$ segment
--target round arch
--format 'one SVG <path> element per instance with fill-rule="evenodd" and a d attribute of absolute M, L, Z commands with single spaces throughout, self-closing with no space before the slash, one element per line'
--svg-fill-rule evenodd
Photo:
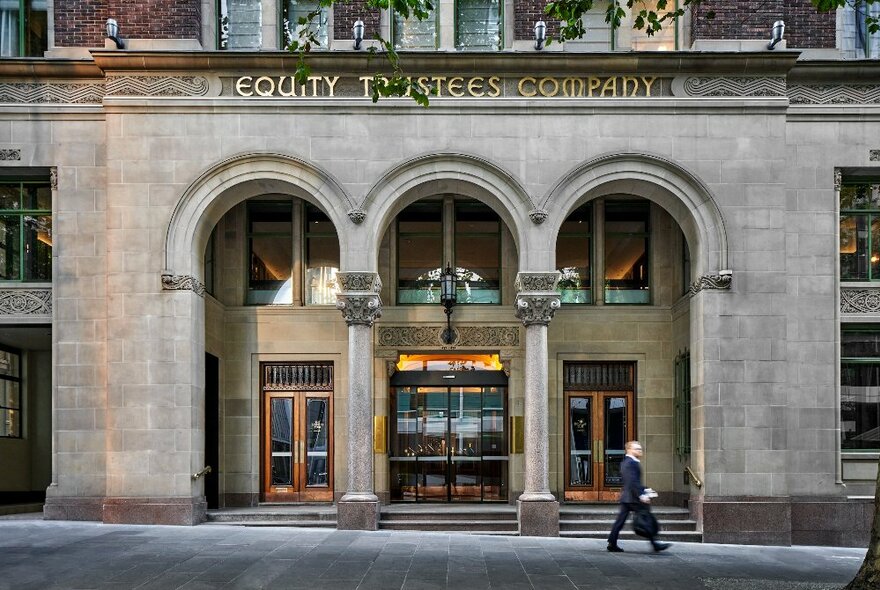
<path fill-rule="evenodd" d="M 165 271 L 171 274 L 196 276 L 201 274 L 202 256 L 212 229 L 224 214 L 237 204 L 249 198 L 264 194 L 289 194 L 303 199 L 315 205 L 325 212 L 337 228 L 341 253 L 346 251 L 346 233 L 342 229 L 348 221 L 345 213 L 352 208 L 352 201 L 340 184 L 326 171 L 289 155 L 274 153 L 248 153 L 230 157 L 205 171 L 189 185 L 172 213 L 165 239 Z"/>
<path fill-rule="evenodd" d="M 435 195 L 452 193 L 476 199 L 490 206 L 507 225 L 513 236 L 518 252 L 522 251 L 529 225 L 528 212 L 536 207 L 520 183 L 514 176 L 500 167 L 480 157 L 461 153 L 433 153 L 415 157 L 400 164 L 387 171 L 372 187 L 365 198 L 362 207 L 373 220 L 376 229 L 371 246 L 374 252 L 378 252 L 379 244 L 386 229 L 399 212 L 417 200 Z"/>
<path fill-rule="evenodd" d="M 625 153 L 601 156 L 578 166 L 565 175 L 551 190 L 543 202 L 552 223 L 550 229 L 554 245 L 564 219 L 578 206 L 592 199 L 613 194 L 631 194 L 646 198 L 660 205 L 677 221 L 685 236 L 690 250 L 696 275 L 728 269 L 728 242 L 723 216 L 708 187 L 696 176 L 682 167 L 660 156 L 640 153 Z"/>

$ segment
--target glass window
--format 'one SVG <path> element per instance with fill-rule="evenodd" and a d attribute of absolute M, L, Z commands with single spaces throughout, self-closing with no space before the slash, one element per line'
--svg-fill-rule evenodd
<path fill-rule="evenodd" d="M 0 0 L 0 57 L 42 57 L 48 48 L 48 35 L 47 0 Z"/>
<path fill-rule="evenodd" d="M 457 277 L 457 303 L 485 303 L 496 304 L 500 303 L 500 250 L 501 246 L 500 219 L 491 208 L 481 203 L 469 202 L 457 202 L 455 206 L 455 266 Z"/>
<path fill-rule="evenodd" d="M 607 202 L 605 209 L 605 304 L 650 304 L 649 277 L 649 232 L 650 204 L 646 202 Z"/>
<path fill-rule="evenodd" d="M 874 3 L 870 4 L 865 0 L 855 0 L 846 3 L 840 10 L 841 21 L 838 29 L 839 47 L 846 58 L 875 58 L 880 57 L 880 33 L 871 33 L 866 21 L 866 17 L 872 17 L 877 18 L 880 14 L 880 5 Z"/>
<path fill-rule="evenodd" d="M 880 185 L 867 182 L 847 183 L 842 186 L 840 192 L 840 256 L 841 280 L 860 280 L 867 281 L 880 280 Z"/>
<path fill-rule="evenodd" d="M 215 249 L 216 227 L 215 227 L 210 236 L 206 249 L 204 259 L 204 276 L 206 292 L 212 295 L 214 294 L 215 260 Z"/>
<path fill-rule="evenodd" d="M 248 208 L 249 277 L 247 299 L 247 304 L 292 304 L 292 298 L 292 210 L 290 202 L 250 202 Z"/>
<path fill-rule="evenodd" d="M 0 280 L 9 281 L 42 282 L 51 280 L 52 244 L 51 189 L 47 184 L 39 182 L 0 182 Z"/>
<path fill-rule="evenodd" d="M 219 0 L 217 13 L 219 17 L 219 34 L 218 49 L 259 49 L 262 44 L 262 21 L 261 0 Z"/>
<path fill-rule="evenodd" d="M 409 206 L 398 215 L 398 303 L 439 303 L 440 288 L 439 279 L 442 272 L 443 244 L 443 227 L 442 202 L 423 202 Z"/>
<path fill-rule="evenodd" d="M 500 50 L 502 46 L 502 29 L 501 6 L 500 0 L 456 0 L 456 48 L 460 50 Z"/>
<path fill-rule="evenodd" d="M 305 301 L 307 305 L 335 305 L 338 288 L 336 277 L 340 262 L 339 242 L 335 227 L 331 220 L 318 208 L 309 204 L 305 204 Z"/>
<path fill-rule="evenodd" d="M 592 228 L 592 209 L 590 204 L 585 204 L 570 214 L 561 227 L 556 246 L 556 259 L 557 269 L 561 274 L 558 289 L 560 293 L 562 303 L 592 303 L 591 278 Z"/>
<path fill-rule="evenodd" d="M 318 0 L 284 0 L 282 4 L 283 8 L 282 20 L 283 40 L 285 47 L 293 41 L 299 39 L 299 29 L 309 23 L 310 28 L 321 48 L 328 48 L 329 43 L 328 32 L 328 8 L 320 6 Z"/>
<path fill-rule="evenodd" d="M 676 356 L 674 362 L 674 403 L 673 428 L 675 439 L 676 454 L 682 457 L 690 454 L 691 444 L 690 414 L 691 410 L 690 393 L 691 382 L 690 377 L 690 357 L 689 352 L 686 348 L 685 351 Z"/>
<path fill-rule="evenodd" d="M 22 406 L 21 401 L 20 352 L 11 350 L 0 350 L 0 437 L 13 438 L 18 438 L 22 437 L 21 428 L 21 418 Z"/>
<path fill-rule="evenodd" d="M 844 327 L 841 339 L 841 448 L 845 450 L 880 450 L 880 326 L 873 325 L 863 326 Z"/>
<path fill-rule="evenodd" d="M 399 13 L 395 12 L 392 22 L 392 34 L 395 49 L 426 50 L 433 50 L 437 48 L 437 10 L 430 10 L 428 18 L 421 20 L 411 15 L 407 18 L 402 17 Z"/>

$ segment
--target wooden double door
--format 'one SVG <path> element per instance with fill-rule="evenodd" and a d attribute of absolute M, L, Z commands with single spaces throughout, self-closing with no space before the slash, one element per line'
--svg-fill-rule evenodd
<path fill-rule="evenodd" d="M 620 466 L 625 454 L 625 443 L 635 437 L 635 419 L 632 365 L 613 365 L 617 378 L 614 383 L 571 383 L 565 394 L 566 433 L 565 440 L 565 487 L 564 496 L 566 501 L 617 501 L 622 483 Z M 605 390 L 598 389 L 586 390 L 581 388 L 588 385 L 609 387 Z"/>
<path fill-rule="evenodd" d="M 332 391 L 288 391 L 268 390 L 263 390 L 262 429 L 262 501 L 267 502 L 331 502 L 333 498 L 333 454 Z"/>

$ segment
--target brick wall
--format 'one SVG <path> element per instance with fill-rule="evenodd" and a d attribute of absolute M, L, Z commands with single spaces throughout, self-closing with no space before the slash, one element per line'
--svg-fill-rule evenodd
<path fill-rule="evenodd" d="M 104 44 L 106 18 L 115 18 L 120 25 L 120 34 L 123 39 L 199 39 L 201 28 L 201 0 L 66 0 L 55 4 L 55 45 L 61 47 L 81 46 L 100 47 Z"/>
<path fill-rule="evenodd" d="M 356 20 L 361 19 L 365 24 L 364 38 L 370 40 L 380 31 L 380 10 L 366 8 L 364 0 L 356 0 L 349 2 L 340 2 L 333 5 L 333 36 L 335 40 L 353 39 L 352 28 Z"/>
<path fill-rule="evenodd" d="M 727 0 L 703 0 L 699 6 L 694 9 L 692 21 L 692 40 L 711 39 L 770 39 L 772 24 L 777 20 L 783 20 L 786 24 L 785 39 L 789 48 L 834 48 L 836 44 L 836 12 L 819 13 L 809 0 L 738 0 L 734 2 Z M 715 11 L 715 18 L 710 20 L 704 16 L 711 11 Z"/>
<path fill-rule="evenodd" d="M 514 15 L 515 19 L 514 30 L 514 36 L 515 40 L 534 40 L 534 26 L 537 21 L 542 20 L 546 23 L 547 27 L 546 35 L 548 39 L 557 36 L 559 32 L 559 22 L 547 18 L 543 10 L 550 0 L 514 0 Z"/>

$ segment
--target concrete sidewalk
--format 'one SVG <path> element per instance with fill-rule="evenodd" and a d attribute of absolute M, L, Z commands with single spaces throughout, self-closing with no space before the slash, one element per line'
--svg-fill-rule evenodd
<path fill-rule="evenodd" d="M 310 529 L 208 525 L 193 527 L 137 526 L 18 519 L 0 520 L 0 590 L 107 589 L 215 589 L 302 588 L 312 590 L 469 589 L 597 589 L 820 590 L 840 588 L 856 573 L 866 550 L 819 547 L 762 547 L 678 543 L 665 553 L 654 554 L 646 541 L 621 541 L 626 553 L 607 554 L 603 540 L 530 538 L 385 531 L 361 532 Z"/>

